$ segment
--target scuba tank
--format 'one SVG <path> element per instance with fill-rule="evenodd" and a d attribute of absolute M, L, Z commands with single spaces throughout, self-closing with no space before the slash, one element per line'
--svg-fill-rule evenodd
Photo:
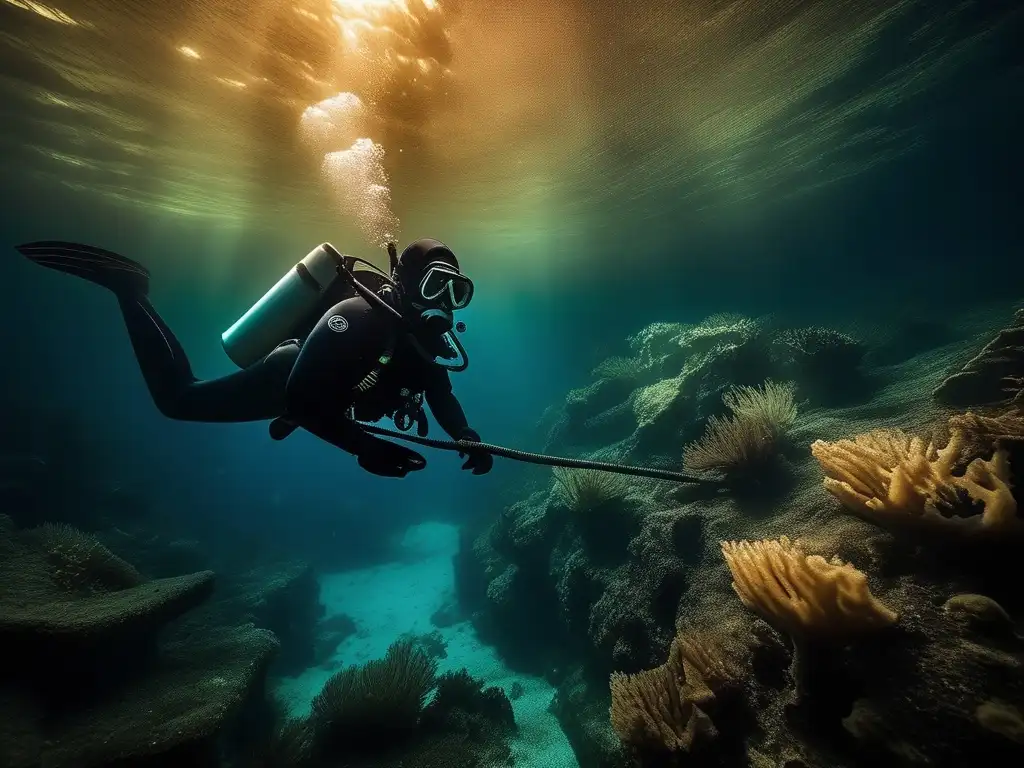
<path fill-rule="evenodd" d="M 222 345 L 229 358 L 242 369 L 264 358 L 282 343 L 291 339 L 304 340 L 327 311 L 340 302 L 357 295 L 393 317 L 399 327 L 419 349 L 412 328 L 402 315 L 382 298 L 382 293 L 394 287 L 393 277 L 398 261 L 397 250 L 393 243 L 387 243 L 391 276 L 364 259 L 342 254 L 329 243 L 322 243 L 293 267 L 230 327 L 221 334 Z M 468 365 L 468 357 L 455 335 L 450 332 L 444 335 L 445 352 L 443 361 L 421 349 L 423 357 L 453 372 L 464 370 Z M 461 333 L 466 328 L 461 321 L 455 328 Z"/>
<path fill-rule="evenodd" d="M 294 330 L 319 304 L 324 293 L 339 278 L 339 261 L 334 250 L 319 245 L 293 267 L 243 315 L 221 335 L 222 345 L 229 358 L 241 368 L 245 368 L 263 358 L 282 342 L 294 336 Z"/>

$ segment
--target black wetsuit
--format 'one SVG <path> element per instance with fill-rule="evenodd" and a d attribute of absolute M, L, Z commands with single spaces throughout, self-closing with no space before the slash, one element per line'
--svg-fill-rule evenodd
<path fill-rule="evenodd" d="M 119 298 L 125 322 L 144 377 L 158 410 L 171 419 L 207 422 L 237 422 L 269 420 L 284 416 L 322 439 L 357 455 L 380 440 L 361 429 L 349 416 L 354 407 L 356 417 L 369 422 L 391 415 L 406 403 L 409 395 L 422 393 L 438 423 L 455 440 L 467 435 L 468 425 L 463 409 L 452 391 L 448 372 L 424 359 L 403 336 L 396 334 L 393 322 L 361 297 L 345 299 L 327 311 L 304 341 L 286 341 L 260 361 L 243 370 L 218 379 L 202 381 L 195 377 L 183 348 L 146 298 Z M 380 369 L 376 382 L 362 393 L 356 388 L 376 369 Z M 393 349 L 390 361 L 382 366 L 380 357 Z"/>
<path fill-rule="evenodd" d="M 203 381 L 196 379 L 183 348 L 148 300 L 149 274 L 144 267 L 118 254 L 88 245 L 58 241 L 41 241 L 17 246 L 17 250 L 36 264 L 94 282 L 112 291 L 117 297 L 144 379 L 159 411 L 171 419 L 204 422 L 284 421 L 285 429 L 271 435 L 282 437 L 296 425 L 358 457 L 362 466 L 378 474 L 401 476 L 424 465 L 422 457 L 407 448 L 373 436 L 362 429 L 355 420 L 376 421 L 406 407 L 410 397 L 422 394 L 439 424 L 453 439 L 479 442 L 479 436 L 469 428 L 462 408 L 452 392 L 448 371 L 424 359 L 386 311 L 359 297 L 351 298 L 339 280 L 294 331 L 299 338 L 282 343 L 265 358 L 243 370 L 218 379 Z M 480 474 L 490 469 L 490 455 L 471 450 L 465 468 Z M 430 339 L 419 339 L 429 347 Z"/>

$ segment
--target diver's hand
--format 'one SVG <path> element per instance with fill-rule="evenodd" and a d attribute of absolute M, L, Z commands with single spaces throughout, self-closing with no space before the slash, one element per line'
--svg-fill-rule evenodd
<path fill-rule="evenodd" d="M 490 453 L 482 450 L 476 451 L 470 451 L 465 452 L 459 451 L 460 458 L 466 457 L 468 452 L 468 457 L 462 467 L 465 470 L 472 470 L 473 475 L 480 475 L 485 474 L 491 470 L 493 466 L 493 458 Z M 462 441 L 475 442 L 481 442 L 480 437 L 475 431 L 468 429 L 461 434 L 460 438 Z"/>
<path fill-rule="evenodd" d="M 411 471 L 421 470 L 427 465 L 424 457 L 418 453 L 405 447 L 388 441 L 380 440 L 363 450 L 358 455 L 358 462 L 361 467 L 373 474 L 388 477 L 403 477 Z"/>

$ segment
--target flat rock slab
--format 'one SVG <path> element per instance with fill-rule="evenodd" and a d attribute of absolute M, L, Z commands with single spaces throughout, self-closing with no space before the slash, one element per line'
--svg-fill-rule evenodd
<path fill-rule="evenodd" d="M 92 768 L 116 765 L 144 766 L 170 753 L 188 755 L 187 750 L 214 737 L 257 685 L 279 644 L 272 633 L 250 626 L 190 633 L 165 644 L 157 668 L 141 679 L 133 680 L 81 711 L 60 718 L 44 717 L 27 698 L 11 692 L 0 694 L 0 764 L 8 768 Z"/>

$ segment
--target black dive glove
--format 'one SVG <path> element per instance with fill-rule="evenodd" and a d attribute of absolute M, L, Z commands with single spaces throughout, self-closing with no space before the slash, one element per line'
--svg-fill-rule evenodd
<path fill-rule="evenodd" d="M 374 442 L 363 447 L 358 454 L 358 463 L 364 469 L 373 474 L 388 477 L 403 477 L 411 471 L 422 470 L 426 465 L 425 457 L 408 448 L 388 441 L 375 439 Z"/>
<path fill-rule="evenodd" d="M 461 459 L 468 453 L 468 457 L 462 467 L 465 470 L 472 470 L 473 475 L 480 475 L 485 474 L 491 470 L 493 465 L 493 458 L 490 453 L 482 450 L 479 451 L 471 450 L 466 452 L 460 451 L 459 455 Z M 477 442 L 481 442 L 480 437 L 473 429 L 465 429 L 460 436 L 461 441 Z"/>

